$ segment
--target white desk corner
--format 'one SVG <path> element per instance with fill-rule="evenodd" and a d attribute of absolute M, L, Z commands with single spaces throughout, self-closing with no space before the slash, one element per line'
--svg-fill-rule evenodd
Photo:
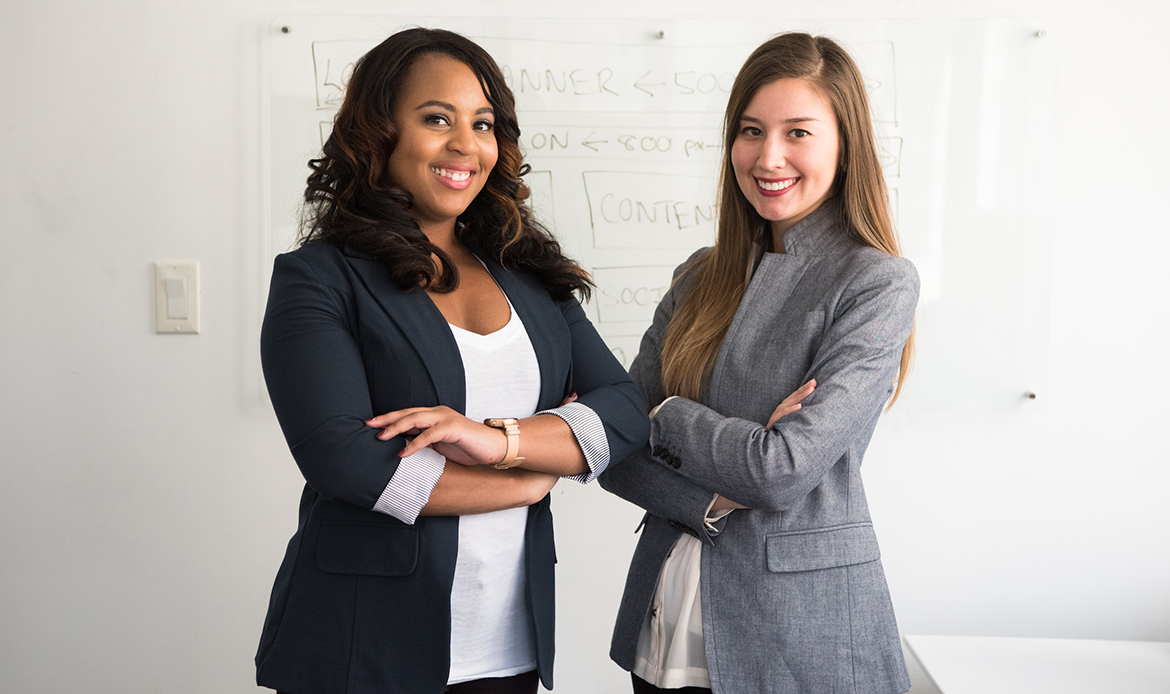
<path fill-rule="evenodd" d="M 912 654 L 942 694 L 1170 694 L 1170 642 L 1154 642 L 1008 637 L 907 635 L 905 640 Z"/>

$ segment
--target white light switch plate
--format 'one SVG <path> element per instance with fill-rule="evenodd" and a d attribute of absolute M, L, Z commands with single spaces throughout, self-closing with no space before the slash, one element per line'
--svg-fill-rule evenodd
<path fill-rule="evenodd" d="M 197 261 L 183 261 L 179 262 L 155 262 L 156 319 L 156 333 L 189 334 L 199 333 L 199 270 Z"/>

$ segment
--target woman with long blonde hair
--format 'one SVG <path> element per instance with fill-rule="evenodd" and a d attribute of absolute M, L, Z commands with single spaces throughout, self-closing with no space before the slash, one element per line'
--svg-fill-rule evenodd
<path fill-rule="evenodd" d="M 768 40 L 749 57 L 734 82 L 726 114 L 719 225 L 715 247 L 698 251 L 676 271 L 676 281 L 659 306 L 630 372 L 653 408 L 649 445 L 600 477 L 602 486 L 647 510 L 614 631 L 610 657 L 633 674 L 635 692 L 679 691 L 730 694 L 846 692 L 898 693 L 910 686 L 860 473 L 862 458 L 883 408 L 899 396 L 909 366 L 918 281 L 913 265 L 899 255 L 862 75 L 849 55 L 831 39 L 791 32 Z"/>

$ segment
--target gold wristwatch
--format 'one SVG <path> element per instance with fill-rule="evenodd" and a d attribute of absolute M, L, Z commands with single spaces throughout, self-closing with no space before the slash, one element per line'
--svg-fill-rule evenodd
<path fill-rule="evenodd" d="M 499 462 L 493 464 L 494 468 L 504 470 L 522 464 L 526 458 L 517 456 L 519 449 L 519 421 L 514 418 L 489 418 L 484 420 L 484 424 L 490 427 L 502 429 L 507 436 L 507 448 L 504 458 Z"/>

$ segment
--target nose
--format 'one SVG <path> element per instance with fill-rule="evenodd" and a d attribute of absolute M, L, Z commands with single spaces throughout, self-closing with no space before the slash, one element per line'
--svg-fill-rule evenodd
<path fill-rule="evenodd" d="M 787 167 L 787 148 L 783 136 L 777 133 L 769 133 L 762 143 L 757 163 L 762 170 L 777 171 Z"/>
<path fill-rule="evenodd" d="M 449 150 L 462 154 L 471 154 L 478 148 L 479 144 L 472 123 L 464 121 L 464 122 L 451 129 L 447 145 Z"/>

